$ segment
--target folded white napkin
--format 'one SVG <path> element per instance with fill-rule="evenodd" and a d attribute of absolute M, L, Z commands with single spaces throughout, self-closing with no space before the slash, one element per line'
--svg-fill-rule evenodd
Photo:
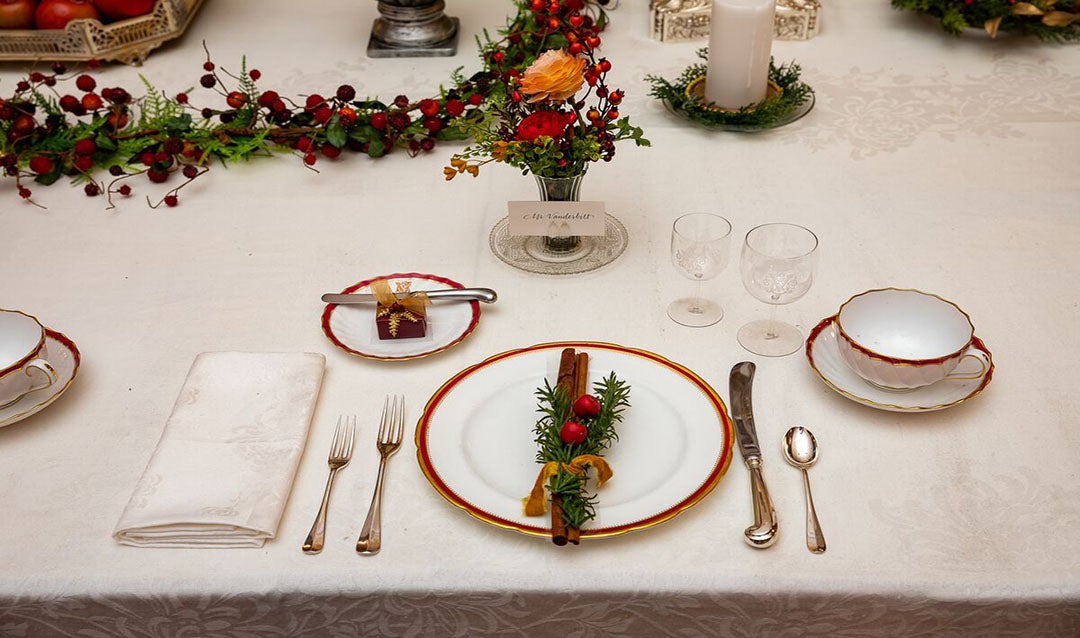
<path fill-rule="evenodd" d="M 119 543 L 143 547 L 261 547 L 266 539 L 274 537 L 295 476 L 322 381 L 326 357 L 312 353 L 262 353 L 218 352 L 197 355 L 155 450 L 113 534 Z"/>

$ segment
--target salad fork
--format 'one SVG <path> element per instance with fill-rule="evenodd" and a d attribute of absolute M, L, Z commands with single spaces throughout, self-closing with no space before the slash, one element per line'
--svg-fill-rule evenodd
<path fill-rule="evenodd" d="M 315 554 L 321 552 L 324 546 L 326 522 L 329 498 L 337 471 L 346 466 L 350 461 L 353 448 L 356 419 L 355 415 L 349 416 L 341 415 L 338 421 L 328 458 L 329 474 L 320 508 L 314 523 L 302 547 L 304 553 Z"/>
<path fill-rule="evenodd" d="M 367 517 L 356 545 L 357 553 L 374 554 L 381 550 L 381 497 L 385 467 L 388 458 L 396 452 L 401 445 L 405 418 L 405 397 L 394 396 L 392 401 L 388 395 L 384 403 L 377 443 L 377 448 L 381 456 L 377 479 L 373 497 Z"/>

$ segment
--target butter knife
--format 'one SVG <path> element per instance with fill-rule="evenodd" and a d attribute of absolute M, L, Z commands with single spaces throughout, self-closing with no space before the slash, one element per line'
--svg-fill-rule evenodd
<path fill-rule="evenodd" d="M 762 474 L 762 460 L 753 416 L 751 397 L 753 379 L 756 367 L 753 362 L 741 362 L 733 367 L 730 373 L 729 386 L 732 414 L 736 429 L 738 446 L 745 465 L 750 473 L 752 499 L 753 503 L 754 523 L 744 531 L 746 541 L 755 548 L 765 548 L 771 546 L 776 540 L 778 525 L 776 514 Z"/>
<path fill-rule="evenodd" d="M 497 299 L 497 293 L 489 288 L 462 288 L 460 289 L 445 289 L 422 291 L 415 291 L 411 294 L 423 292 L 432 300 L 476 300 L 486 303 L 494 303 Z M 369 293 L 359 293 L 339 294 L 327 293 L 322 295 L 321 300 L 326 303 L 343 304 L 355 304 L 376 302 L 375 296 Z"/>

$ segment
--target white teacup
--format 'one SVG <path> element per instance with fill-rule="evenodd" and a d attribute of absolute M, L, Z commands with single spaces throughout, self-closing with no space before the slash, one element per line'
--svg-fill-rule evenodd
<path fill-rule="evenodd" d="M 45 330 L 37 319 L 22 312 L 0 309 L 0 408 L 6 407 L 16 402 L 28 393 L 45 388 L 56 382 L 58 376 L 52 365 L 48 362 L 45 340 Z"/>
<path fill-rule="evenodd" d="M 974 334 L 974 327 L 968 315 L 955 304 L 935 295 L 909 289 L 886 288 L 871 290 L 856 295 L 842 305 L 837 315 L 838 347 L 842 358 L 860 377 L 875 385 L 890 390 L 908 390 L 928 385 L 946 379 L 979 379 L 991 366 L 991 356 Z M 977 371 L 961 372 L 955 370 L 964 358 L 976 359 L 980 366 Z"/>

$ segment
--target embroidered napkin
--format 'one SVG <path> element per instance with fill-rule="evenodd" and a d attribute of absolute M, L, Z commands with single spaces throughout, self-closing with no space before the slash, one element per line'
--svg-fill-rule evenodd
<path fill-rule="evenodd" d="M 324 372 L 325 356 L 312 353 L 270 353 L 212 352 L 197 355 L 156 448 L 113 534 L 119 543 L 143 547 L 261 547 L 266 539 L 274 537 L 291 488 L 304 445 Z"/>

